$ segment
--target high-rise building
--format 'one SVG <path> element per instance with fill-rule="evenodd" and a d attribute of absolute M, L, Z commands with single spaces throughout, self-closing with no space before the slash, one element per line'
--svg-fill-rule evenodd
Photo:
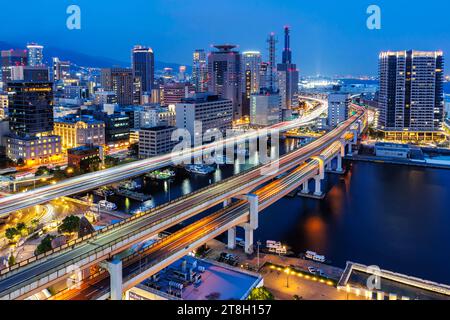
<path fill-rule="evenodd" d="M 56 57 L 52 59 L 53 63 L 53 81 L 57 82 L 55 81 L 63 80 L 68 78 L 70 74 L 70 62 L 68 61 L 64 61 L 58 60 L 60 59 Z"/>
<path fill-rule="evenodd" d="M 214 46 L 218 51 L 212 51 L 208 56 L 208 91 L 220 96 L 221 98 L 231 100 L 233 105 L 233 115 L 234 119 L 240 119 L 242 115 L 241 100 L 241 56 L 238 51 L 232 50 L 237 46 L 228 44 L 226 45 L 218 45 Z"/>
<path fill-rule="evenodd" d="M 2 78 L 3 84 L 11 80 L 11 66 L 26 66 L 28 62 L 27 50 L 16 50 L 10 49 L 12 50 L 7 50 L 1 51 L 1 60 L 2 74 Z"/>
<path fill-rule="evenodd" d="M 161 93 L 160 94 L 160 103 L 165 106 L 174 105 L 181 102 L 183 99 L 193 95 L 195 92 L 194 86 L 188 83 L 180 83 L 170 82 L 160 86 Z"/>
<path fill-rule="evenodd" d="M 268 126 L 273 125 L 281 121 L 282 116 L 281 105 L 281 98 L 279 94 L 268 89 L 262 89 L 259 93 L 251 95 L 250 101 L 250 124 L 254 126 Z"/>
<path fill-rule="evenodd" d="M 259 82 L 260 88 L 268 88 L 268 78 L 269 64 L 266 62 L 261 62 L 260 67 L 260 78 Z"/>
<path fill-rule="evenodd" d="M 132 69 L 126 68 L 107 68 L 101 70 L 102 76 L 102 88 L 106 91 L 115 91 L 117 99 L 117 103 L 121 105 L 132 105 L 134 100 L 134 82 L 133 73 Z"/>
<path fill-rule="evenodd" d="M 7 91 L 9 98 L 9 111 L 10 119 L 9 123 L 11 133 L 5 137 L 7 154 L 9 158 L 18 161 L 21 159 L 30 165 L 38 163 L 46 163 L 60 159 L 61 153 L 61 142 L 60 137 L 51 134 L 54 126 L 53 115 L 53 82 L 38 82 L 12 81 L 7 83 Z"/>
<path fill-rule="evenodd" d="M 208 83 L 207 79 L 208 75 L 208 68 L 205 51 L 202 49 L 196 49 L 193 55 L 192 81 L 195 88 L 196 92 L 206 92 L 208 89 Z"/>
<path fill-rule="evenodd" d="M 151 92 L 154 85 L 154 54 L 152 49 L 148 47 L 139 46 L 135 46 L 132 51 L 132 66 L 133 76 L 136 78 L 140 78 L 141 88 L 141 93 L 147 92 Z"/>
<path fill-rule="evenodd" d="M 36 43 L 31 43 L 27 45 L 28 55 L 28 65 L 33 67 L 37 66 L 41 66 L 44 65 L 43 58 L 43 46 Z"/>
<path fill-rule="evenodd" d="M 179 65 L 178 81 L 183 82 L 187 81 L 186 80 L 186 66 L 182 66 L 184 65 L 180 66 Z"/>
<path fill-rule="evenodd" d="M 350 94 L 339 93 L 334 94 L 330 94 L 328 98 L 328 125 L 334 127 L 340 123 L 348 119 L 350 102 L 351 102 Z"/>
<path fill-rule="evenodd" d="M 273 92 L 277 91 L 278 87 L 277 80 L 276 54 L 276 46 L 277 40 L 275 36 L 275 33 L 271 32 L 267 40 L 268 46 L 269 60 L 267 66 L 267 75 L 266 86 L 269 91 Z"/>
<path fill-rule="evenodd" d="M 157 127 L 141 128 L 139 131 L 139 141 L 138 146 L 139 154 L 139 158 L 146 158 L 168 153 L 171 152 L 177 143 L 177 141 L 172 141 L 172 134 L 177 128 L 173 126 L 155 126 Z"/>
<path fill-rule="evenodd" d="M 2 120 L 8 117 L 8 95 L 5 93 L 0 92 L 0 120 Z"/>
<path fill-rule="evenodd" d="M 278 64 L 277 68 L 279 80 L 278 84 L 279 84 L 280 95 L 282 96 L 282 107 L 289 109 L 298 105 L 298 89 L 299 73 L 295 64 L 292 63 L 292 53 L 290 47 L 290 32 L 289 27 L 286 26 L 284 29 L 284 47 L 282 57 L 282 63 Z"/>
<path fill-rule="evenodd" d="M 249 116 L 250 112 L 250 96 L 255 93 L 258 93 L 260 89 L 260 76 L 261 54 L 259 51 L 246 51 L 242 53 L 241 67 L 242 77 L 241 81 L 242 85 L 241 87 L 243 96 L 242 97 L 242 114 L 245 116 Z"/>
<path fill-rule="evenodd" d="M 432 132 L 441 130 L 444 118 L 443 76 L 444 70 L 444 60 L 442 51 L 411 51 L 381 52 L 379 58 L 379 108 L 380 112 L 378 125 L 382 131 L 403 133 L 422 132 L 421 136 L 412 134 L 408 136 L 421 141 L 425 132 Z"/>
<path fill-rule="evenodd" d="M 28 82 L 43 81 L 49 81 L 49 72 L 48 67 L 42 65 L 39 66 L 14 66 L 10 67 L 11 69 L 11 81 L 24 81 Z"/>
<path fill-rule="evenodd" d="M 53 131 L 53 83 L 49 82 L 36 82 L 14 81 L 7 83 L 7 92 L 9 96 L 10 129 L 12 133 L 21 136 L 31 135 Z"/>
<path fill-rule="evenodd" d="M 213 95 L 208 93 L 198 93 L 193 97 L 185 99 L 180 103 L 176 104 L 176 126 L 179 128 L 188 130 L 193 140 L 193 144 L 200 145 L 205 134 L 206 133 L 213 133 L 217 131 L 223 135 L 226 133 L 226 130 L 232 128 L 233 112 L 233 104 L 231 100 L 221 98 L 217 95 Z M 205 141 L 211 141 L 207 137 Z"/>

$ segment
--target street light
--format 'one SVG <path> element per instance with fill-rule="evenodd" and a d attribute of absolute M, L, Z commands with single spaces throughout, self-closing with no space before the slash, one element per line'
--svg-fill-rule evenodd
<path fill-rule="evenodd" d="M 259 256 L 260 250 L 261 242 L 259 239 L 257 242 L 257 268 L 259 271 L 260 265 L 260 254 Z"/>
<path fill-rule="evenodd" d="M 290 268 L 287 267 L 284 271 L 287 275 L 286 280 L 286 287 L 289 288 L 289 280 Z"/>

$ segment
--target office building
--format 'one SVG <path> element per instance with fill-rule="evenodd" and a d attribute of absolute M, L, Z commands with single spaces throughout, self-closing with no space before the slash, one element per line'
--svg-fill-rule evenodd
<path fill-rule="evenodd" d="M 118 147 L 125 146 L 129 145 L 130 127 L 130 120 L 129 116 L 124 113 L 116 112 L 109 114 L 102 112 L 94 112 L 94 118 L 98 120 L 103 121 L 105 125 L 105 142 L 108 147 L 113 148 Z"/>
<path fill-rule="evenodd" d="M 292 63 L 292 53 L 290 47 L 290 32 L 289 27 L 284 27 L 284 47 L 282 55 L 282 63 L 277 65 L 278 81 L 278 86 L 282 100 L 282 107 L 285 108 L 290 109 L 298 106 L 298 91 L 299 73 L 295 64 Z"/>
<path fill-rule="evenodd" d="M 281 96 L 277 93 L 272 92 L 268 89 L 261 89 L 259 93 L 251 95 L 250 102 L 250 123 L 252 126 L 256 126 L 260 127 L 269 126 L 276 124 L 280 122 L 282 118 L 282 114 L 281 103 L 282 105 Z"/>
<path fill-rule="evenodd" d="M 11 66 L 27 66 L 28 62 L 27 50 L 16 50 L 12 49 L 10 50 L 5 50 L 1 51 L 2 82 L 5 84 L 6 82 L 11 81 Z"/>
<path fill-rule="evenodd" d="M 139 158 L 146 158 L 168 153 L 172 152 L 173 149 L 178 142 L 179 141 L 172 141 L 172 133 L 178 128 L 171 126 L 156 126 L 158 127 L 144 128 L 139 129 Z"/>
<path fill-rule="evenodd" d="M 261 62 L 260 67 L 260 75 L 259 84 L 260 88 L 269 88 L 268 81 L 269 63 L 265 62 Z"/>
<path fill-rule="evenodd" d="M 49 72 L 48 67 L 41 65 L 39 66 L 14 66 L 10 67 L 11 73 L 11 81 L 42 82 L 49 82 Z"/>
<path fill-rule="evenodd" d="M 94 100 L 95 104 L 99 105 L 110 104 L 116 104 L 117 102 L 117 97 L 115 92 L 111 91 L 96 91 L 94 95 Z"/>
<path fill-rule="evenodd" d="M 6 153 L 8 157 L 16 162 L 22 160 L 27 164 L 30 165 L 50 163 L 61 159 L 62 154 L 60 137 L 55 135 L 39 136 L 29 136 L 21 137 L 12 133 L 5 136 L 6 146 Z"/>
<path fill-rule="evenodd" d="M 143 106 L 143 110 L 139 112 L 139 128 L 147 128 L 161 126 L 176 126 L 176 119 L 175 106 L 173 105 L 166 107 L 162 107 L 158 105 L 147 105 Z"/>
<path fill-rule="evenodd" d="M 253 94 L 259 93 L 260 87 L 260 79 L 261 53 L 257 51 L 246 51 L 242 53 L 242 63 L 241 68 L 242 76 L 241 80 L 242 86 L 241 85 L 242 93 L 242 112 L 243 116 L 249 116 L 250 112 L 250 96 Z"/>
<path fill-rule="evenodd" d="M 174 105 L 181 102 L 183 98 L 187 98 L 195 94 L 195 90 L 194 86 L 188 83 L 179 83 L 171 82 L 160 86 L 160 101 L 161 105 L 165 106 Z"/>
<path fill-rule="evenodd" d="M 98 168 L 98 165 L 102 162 L 104 158 L 103 149 L 101 146 L 91 145 L 85 145 L 73 148 L 67 150 L 68 162 L 68 166 L 74 168 L 84 171 L 91 171 L 93 166 L 95 167 L 94 170 Z"/>
<path fill-rule="evenodd" d="M 231 100 L 220 98 L 219 96 L 208 93 L 199 93 L 192 97 L 184 100 L 176 105 L 176 127 L 188 130 L 195 144 L 200 145 L 205 134 L 212 134 L 216 131 L 222 135 L 226 135 L 226 130 L 232 128 L 233 112 L 233 103 Z M 204 140 L 211 141 L 208 137 Z"/>
<path fill-rule="evenodd" d="M 112 91 L 116 93 L 117 103 L 121 105 L 132 105 L 134 100 L 133 98 L 134 86 L 134 82 L 133 73 L 132 69 L 126 68 L 107 68 L 101 70 L 101 81 L 103 90 L 108 91 Z"/>
<path fill-rule="evenodd" d="M 20 136 L 32 135 L 49 132 L 53 131 L 53 84 L 50 82 L 35 82 L 16 81 L 12 82 L 8 82 L 6 90 L 9 97 L 9 106 L 10 126 L 11 132 Z"/>
<path fill-rule="evenodd" d="M 31 43 L 27 45 L 28 55 L 28 65 L 32 67 L 40 66 L 44 65 L 43 58 L 43 46 L 36 43 Z"/>
<path fill-rule="evenodd" d="M 444 118 L 443 74 L 444 70 L 444 59 L 442 51 L 411 51 L 381 52 L 379 58 L 379 107 L 380 111 L 378 125 L 380 130 L 384 132 L 387 139 L 404 140 L 432 140 L 440 135 Z"/>
<path fill-rule="evenodd" d="M 2 120 L 8 117 L 8 95 L 5 93 L 0 92 L 0 120 Z"/>
<path fill-rule="evenodd" d="M 55 119 L 54 124 L 54 134 L 61 137 L 61 144 L 64 149 L 68 149 L 84 145 L 105 145 L 105 124 L 103 121 L 97 120 L 92 116 L 84 115 L 77 115 L 73 114 L 60 118 Z"/>
<path fill-rule="evenodd" d="M 237 46 L 233 45 L 217 45 L 213 46 L 218 50 L 209 53 L 208 58 L 208 91 L 215 94 L 224 99 L 230 100 L 233 105 L 233 115 L 234 119 L 240 119 L 242 115 L 241 100 L 242 100 L 241 89 L 241 56 L 238 51 L 232 50 Z"/>
<path fill-rule="evenodd" d="M 349 108 L 351 100 L 350 95 L 341 93 L 337 93 L 335 94 L 330 94 L 328 98 L 328 125 L 332 127 L 336 126 L 340 123 L 348 119 L 349 112 Z"/>
<path fill-rule="evenodd" d="M 192 80 L 196 92 L 204 92 L 208 91 L 208 66 L 206 58 L 206 52 L 202 49 L 198 49 L 194 51 L 193 57 Z"/>
<path fill-rule="evenodd" d="M 145 92 L 149 94 L 152 90 L 154 83 L 154 54 L 152 49 L 147 47 L 139 46 L 135 46 L 132 51 L 132 69 L 133 77 L 141 80 L 136 82 L 140 83 L 141 94 Z"/>
<path fill-rule="evenodd" d="M 53 67 L 52 66 L 53 72 L 53 81 L 57 82 L 56 81 L 68 79 L 70 76 L 70 62 L 68 61 L 64 61 L 58 60 L 60 59 L 56 57 L 52 59 Z"/>
<path fill-rule="evenodd" d="M 180 82 L 185 82 L 186 80 L 186 66 L 182 66 L 184 65 L 180 66 L 179 65 L 178 80 Z"/>

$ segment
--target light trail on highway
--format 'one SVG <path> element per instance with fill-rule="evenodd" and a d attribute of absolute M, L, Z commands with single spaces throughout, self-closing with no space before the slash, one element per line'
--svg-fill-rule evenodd
<path fill-rule="evenodd" d="M 12 212 L 38 204 L 42 204 L 59 197 L 71 195 L 87 191 L 143 174 L 147 172 L 163 168 L 172 165 L 175 158 L 177 162 L 186 161 L 201 156 L 207 152 L 211 152 L 229 143 L 236 143 L 259 137 L 267 136 L 267 132 L 274 131 L 283 132 L 312 122 L 327 110 L 327 101 L 316 99 L 308 97 L 299 97 L 320 103 L 320 107 L 318 107 L 306 116 L 296 120 L 286 122 L 282 122 L 262 130 L 258 130 L 244 133 L 236 137 L 228 138 L 215 142 L 192 148 L 181 152 L 177 152 L 145 159 L 84 175 L 67 179 L 58 183 L 22 193 L 0 198 L 0 218 L 7 216 Z"/>

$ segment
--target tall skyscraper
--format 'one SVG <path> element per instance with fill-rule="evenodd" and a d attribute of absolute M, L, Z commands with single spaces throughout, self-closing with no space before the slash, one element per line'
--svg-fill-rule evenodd
<path fill-rule="evenodd" d="M 28 136 L 53 131 L 53 84 L 50 82 L 35 82 L 13 81 L 7 83 L 7 91 L 9 98 L 10 131 L 19 136 Z"/>
<path fill-rule="evenodd" d="M 284 47 L 282 57 L 282 63 L 278 64 L 277 68 L 279 80 L 279 87 L 283 102 L 283 108 L 290 109 L 298 104 L 297 95 L 298 97 L 298 87 L 299 73 L 295 64 L 292 63 L 292 53 L 290 47 L 290 32 L 289 27 L 286 26 L 284 29 Z"/>
<path fill-rule="evenodd" d="M 139 46 L 135 46 L 132 51 L 132 65 L 133 77 L 141 79 L 141 87 L 142 93 L 146 92 L 150 93 L 154 85 L 154 54 L 152 49 L 147 47 Z"/>
<path fill-rule="evenodd" d="M 27 45 L 28 55 L 28 65 L 33 67 L 36 66 L 41 66 L 44 64 L 43 61 L 43 46 L 36 43 L 31 43 Z"/>
<path fill-rule="evenodd" d="M 2 77 L 2 81 L 5 83 L 11 80 L 11 66 L 27 66 L 28 62 L 27 50 L 16 50 L 10 49 L 12 50 L 7 50 L 1 51 L 1 57 Z"/>
<path fill-rule="evenodd" d="M 202 49 L 198 49 L 194 51 L 193 58 L 192 81 L 195 87 L 196 92 L 206 92 L 208 89 L 208 83 L 207 79 L 208 75 L 208 68 L 205 51 Z"/>
<path fill-rule="evenodd" d="M 133 98 L 135 90 L 133 74 L 132 70 L 128 68 L 107 68 L 101 70 L 102 76 L 101 75 L 102 88 L 106 91 L 113 91 L 116 93 L 117 99 L 118 104 L 123 105 L 132 105 L 134 100 Z"/>
<path fill-rule="evenodd" d="M 267 75 L 267 87 L 271 92 L 275 92 L 278 88 L 277 83 L 277 77 L 276 56 L 276 45 L 277 41 L 275 37 L 275 33 L 271 32 L 273 33 L 270 33 L 268 39 L 267 38 L 269 57 Z"/>
<path fill-rule="evenodd" d="M 250 116 L 250 98 L 251 94 L 258 93 L 260 88 L 260 77 L 261 55 L 260 51 L 247 51 L 242 53 L 242 63 L 241 67 L 242 77 L 241 81 L 242 85 L 241 87 L 243 96 L 242 97 L 242 112 L 244 116 Z"/>
<path fill-rule="evenodd" d="M 382 131 L 401 132 L 431 132 L 441 130 L 444 117 L 443 79 L 444 67 L 444 60 L 442 51 L 411 51 L 381 52 L 379 58 L 379 107 L 380 111 L 379 118 L 379 127 Z M 422 140 L 417 135 L 415 139 Z"/>
<path fill-rule="evenodd" d="M 53 81 L 56 81 L 63 80 L 69 77 L 70 73 L 70 62 L 68 61 L 61 61 L 59 58 L 55 57 L 52 59 L 53 65 Z"/>
<path fill-rule="evenodd" d="M 231 100 L 233 105 L 233 115 L 234 119 L 238 119 L 242 117 L 241 98 L 241 56 L 238 51 L 232 50 L 237 46 L 225 44 L 227 45 L 218 45 L 214 46 L 217 50 L 208 54 L 208 91 L 212 92 L 225 99 Z"/>

